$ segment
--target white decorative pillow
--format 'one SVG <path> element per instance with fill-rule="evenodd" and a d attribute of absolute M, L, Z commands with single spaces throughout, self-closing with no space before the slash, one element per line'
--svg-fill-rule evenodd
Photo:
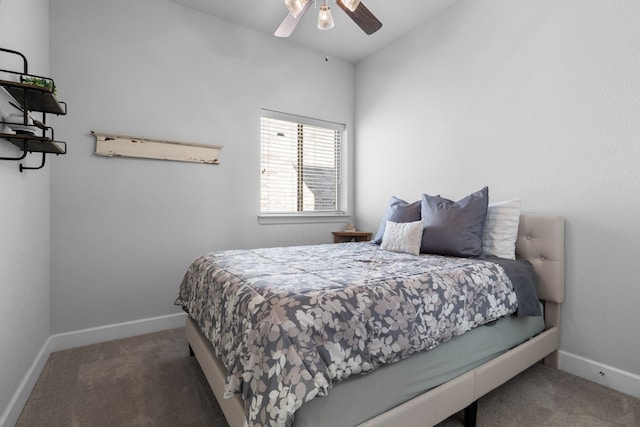
<path fill-rule="evenodd" d="M 486 255 L 509 259 L 515 259 L 515 247 L 518 231 L 521 206 L 521 200 L 519 199 L 505 201 L 492 203 L 489 204 L 483 230 L 483 254 Z"/>
<path fill-rule="evenodd" d="M 419 255 L 422 238 L 423 228 L 423 222 L 419 221 L 399 223 L 387 221 L 381 244 L 381 249 L 395 252 L 406 253 L 414 255 Z"/>

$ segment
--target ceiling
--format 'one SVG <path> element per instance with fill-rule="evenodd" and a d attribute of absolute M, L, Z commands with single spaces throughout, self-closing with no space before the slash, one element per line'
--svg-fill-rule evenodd
<path fill-rule="evenodd" d="M 366 0 L 362 3 L 382 22 L 383 28 L 371 35 L 367 35 L 331 0 L 329 2 L 335 25 L 333 29 L 324 31 L 317 29 L 317 9 L 322 1 L 317 0 L 317 5 L 311 7 L 289 39 L 279 39 L 284 43 L 289 42 L 318 51 L 322 57 L 338 58 L 352 63 L 356 63 L 382 48 L 395 39 L 410 31 L 428 20 L 443 9 L 453 4 L 457 0 Z M 288 12 L 284 0 L 170 0 L 176 3 L 217 17 L 271 36 Z"/>

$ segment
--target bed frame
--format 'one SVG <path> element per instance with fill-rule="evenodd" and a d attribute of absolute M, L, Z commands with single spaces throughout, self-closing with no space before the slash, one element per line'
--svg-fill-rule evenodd
<path fill-rule="evenodd" d="M 553 367 L 557 367 L 558 359 L 560 316 L 560 305 L 564 299 L 564 217 L 553 215 L 521 214 L 516 249 L 517 257 L 531 262 L 538 276 L 537 288 L 539 297 L 544 303 L 545 330 L 539 334 L 497 357 L 455 378 L 361 424 L 360 427 L 380 427 L 392 425 L 434 425 L 464 409 L 466 426 L 474 426 L 478 399 L 541 360 Z M 191 352 L 197 359 L 230 426 L 243 427 L 245 414 L 243 401 L 240 396 L 232 399 L 223 398 L 226 370 L 221 361 L 216 357 L 212 346 L 200 332 L 196 323 L 187 317 L 186 332 Z"/>

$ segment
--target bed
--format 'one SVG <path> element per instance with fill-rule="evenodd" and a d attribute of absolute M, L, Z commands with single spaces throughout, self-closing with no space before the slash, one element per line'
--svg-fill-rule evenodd
<path fill-rule="evenodd" d="M 459 336 L 455 333 L 434 348 L 401 357 L 397 363 L 387 364 L 364 375 L 357 375 L 357 371 L 343 381 L 334 381 L 327 397 L 317 397 L 303 404 L 296 412 L 293 422 L 293 426 L 344 425 L 377 426 L 400 425 L 434 425 L 464 409 L 467 425 L 474 425 L 477 400 L 484 395 L 540 360 L 557 368 L 559 340 L 560 306 L 564 298 L 564 224 L 562 216 L 553 215 L 523 214 L 518 217 L 516 252 L 519 259 L 528 261 L 535 272 L 537 297 L 542 305 L 543 317 L 539 326 L 525 317 L 533 332 L 527 332 L 531 337 L 520 338 L 517 344 L 507 342 L 496 352 L 483 354 L 469 365 L 459 366 L 428 380 L 427 385 L 406 395 L 403 391 L 413 387 L 399 380 L 401 371 L 408 372 L 407 381 L 413 381 L 415 365 L 422 366 L 424 358 L 453 359 L 444 352 L 451 347 L 455 353 L 458 343 L 468 340 L 486 344 L 490 349 L 495 345 L 488 339 L 491 334 L 501 336 L 502 325 L 502 318 L 518 321 L 514 315 L 508 316 L 498 313 L 501 320 L 493 319 Z M 187 316 L 186 331 L 190 349 L 197 359 L 231 427 L 243 426 L 247 419 L 244 401 L 240 394 L 231 397 L 229 392 L 225 393 L 231 373 L 212 344 L 210 331 L 204 331 L 191 314 Z M 378 404 L 378 397 L 368 398 L 374 390 L 378 390 L 382 401 L 385 395 L 393 397 L 392 401 Z M 263 417 L 254 418 L 252 424 L 273 424 Z M 364 399 L 352 400 L 357 391 Z M 243 384 L 235 384 L 239 390 L 247 391 Z M 212 277 L 198 279 L 202 285 Z M 182 300 L 181 304 L 189 314 L 190 309 Z M 346 411 L 351 418 L 344 418 L 340 413 Z M 443 356 L 430 356 L 442 351 Z M 374 412 L 367 412 L 365 408 L 374 408 Z M 357 244 L 375 246 L 368 242 Z M 217 310 L 207 309 L 211 315 Z M 280 424 L 291 423 L 290 418 Z M 370 248 L 362 249 L 367 255 Z M 228 347 L 238 344 L 227 342 Z M 350 397 L 346 405 L 344 396 Z M 237 252 L 238 257 L 247 253 Z M 375 386 L 384 382 L 385 387 Z M 252 378 L 245 377 L 248 384 Z"/>

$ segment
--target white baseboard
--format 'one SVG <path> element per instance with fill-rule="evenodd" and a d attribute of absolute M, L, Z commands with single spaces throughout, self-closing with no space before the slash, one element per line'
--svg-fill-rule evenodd
<path fill-rule="evenodd" d="M 0 416 L 0 427 L 13 427 L 17 421 L 51 353 L 77 347 L 150 333 L 181 327 L 185 326 L 186 316 L 185 312 L 176 314 L 109 325 L 65 333 L 51 335 L 44 343 L 30 368 L 24 377 L 5 410 Z"/>
<path fill-rule="evenodd" d="M 175 314 L 120 323 L 65 333 L 55 334 L 51 336 L 51 352 L 64 350 L 82 346 L 140 335 L 181 327 L 185 325 L 186 313 Z"/>
<path fill-rule="evenodd" d="M 610 388 L 635 397 L 640 398 L 640 376 L 632 373 L 587 359 L 564 351 L 559 351 L 559 369 L 588 380 L 592 381 Z"/>
<path fill-rule="evenodd" d="M 8 405 L 0 417 L 0 427 L 13 427 L 17 421 L 39 377 L 42 372 L 50 354 L 49 346 L 50 346 L 51 337 L 49 337 L 42 346 L 34 361 L 19 385 Z"/>

